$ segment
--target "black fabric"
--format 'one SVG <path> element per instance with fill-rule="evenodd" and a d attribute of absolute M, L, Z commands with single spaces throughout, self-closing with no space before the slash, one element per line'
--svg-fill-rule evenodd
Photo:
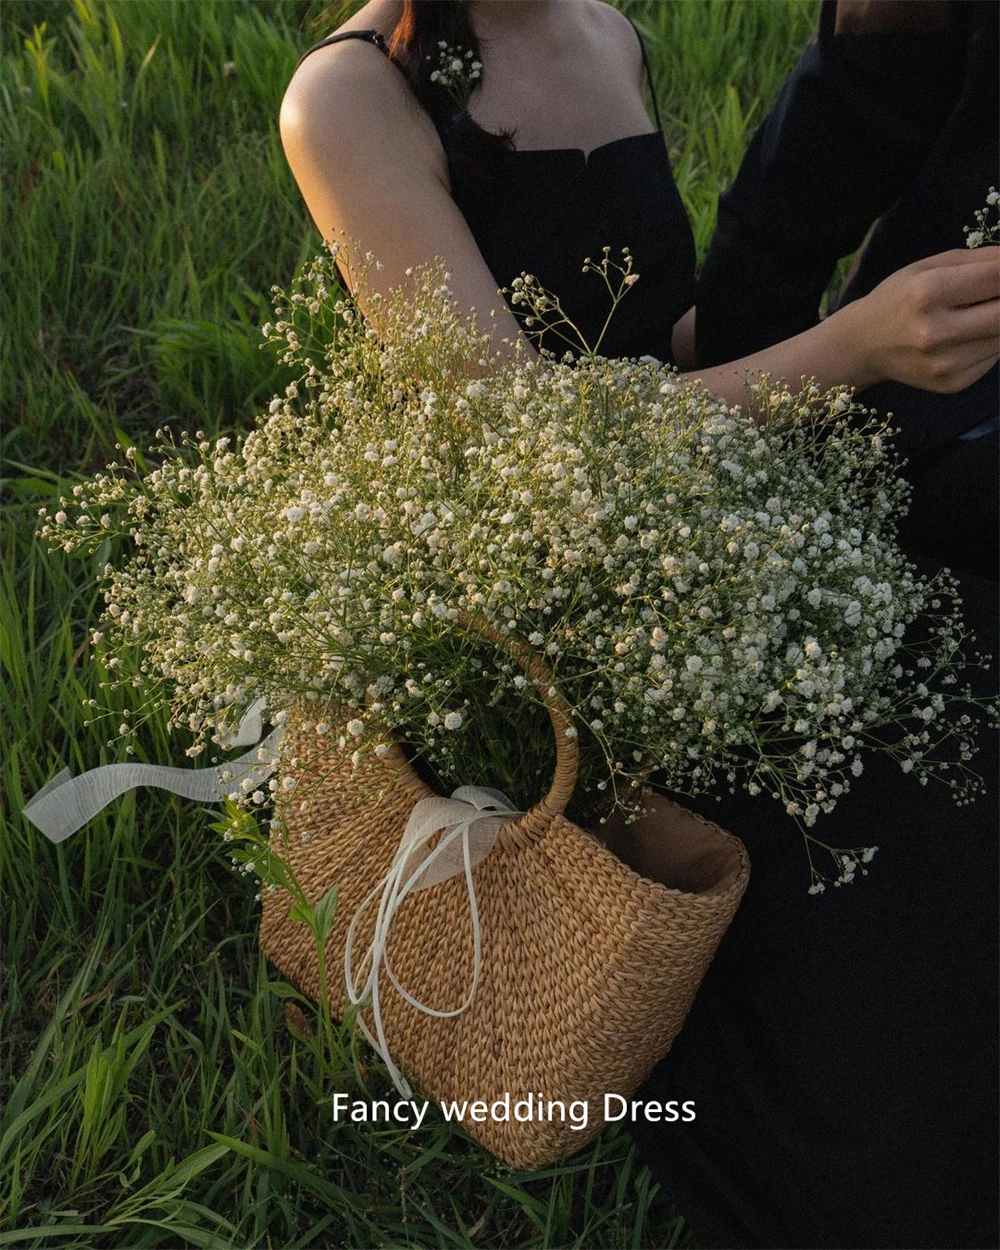
<path fill-rule="evenodd" d="M 879 844 L 866 879 L 809 898 L 795 827 L 776 803 L 732 797 L 692 804 L 745 839 L 752 861 L 751 886 L 673 1050 L 642 1091 L 648 1099 L 695 1099 L 699 1116 L 692 1125 L 636 1125 L 639 1146 L 708 1247 L 997 1247 L 997 1222 L 997 834 L 1000 817 L 996 737 L 988 733 L 976 765 L 988 780 L 988 796 L 959 810 L 941 788 L 921 789 L 886 759 L 869 759 L 855 790 L 815 831 L 833 845 Z M 843 299 L 857 298 L 905 263 L 956 246 L 997 176 L 997 4 L 952 4 L 950 29 L 932 34 L 834 35 L 835 4 L 825 0 L 818 39 L 805 51 L 720 206 L 719 227 L 698 286 L 697 349 L 702 366 L 746 355 L 815 325 L 820 299 L 839 258 L 856 248 L 880 217 Z M 997 369 L 959 396 L 936 396 L 891 383 L 868 390 L 861 400 L 895 415 L 915 497 L 901 536 L 908 549 L 982 577 L 962 576 L 965 612 L 986 650 L 997 653 L 997 436 L 955 438 L 997 414 Z M 979 682 L 984 695 L 997 691 L 996 664 Z"/>
<path fill-rule="evenodd" d="M 628 290 L 600 345 L 602 355 L 623 357 L 647 354 L 670 360 L 672 326 L 694 301 L 694 247 L 690 227 L 674 182 L 662 134 L 653 131 L 603 145 L 589 154 L 569 149 L 513 151 L 502 155 L 503 172 L 491 196 L 483 195 L 477 182 L 453 180 L 453 194 L 499 287 L 508 287 L 523 271 L 533 274 L 546 288 L 557 294 L 568 317 L 577 325 L 590 347 L 596 344 L 611 306 L 607 288 L 598 276 L 581 272 L 586 257 L 600 262 L 604 245 L 610 248 L 610 260 L 620 262 L 622 248 L 630 247 L 639 281 Z M 550 335 L 543 339 L 544 346 L 558 352 L 565 344 Z"/>
<path fill-rule="evenodd" d="M 308 49 L 299 59 L 297 67 L 308 57 L 317 50 L 341 42 L 349 40 L 359 40 L 372 44 L 388 57 L 389 49 L 383 36 L 378 32 L 372 29 L 339 31 L 326 37 Z"/>
<path fill-rule="evenodd" d="M 1000 508 L 998 504 L 998 466 L 1000 462 L 1000 442 L 997 431 L 967 440 L 959 438 L 925 452 L 915 452 L 903 471 L 914 488 L 908 515 L 900 528 L 901 540 L 907 549 L 929 557 L 949 567 L 995 581 L 1000 560 Z"/>
<path fill-rule="evenodd" d="M 921 258 L 963 245 L 963 225 L 971 225 L 989 186 L 1000 186 L 999 5 L 988 0 L 952 0 L 949 27 L 943 31 L 835 35 L 835 0 L 824 0 L 818 36 L 801 57 L 771 113 L 754 136 L 733 187 L 720 200 L 718 228 L 700 277 L 696 333 L 698 361 L 702 367 L 738 358 L 790 337 L 816 323 L 821 299 L 839 259 L 855 250 L 877 220 L 840 303 L 865 295 L 893 271 Z M 973 539 L 956 543 L 944 556 L 959 569 L 997 577 L 998 462 L 978 453 L 983 477 L 976 489 L 990 491 L 987 528 L 975 538 L 976 519 L 962 493 L 948 501 L 934 495 L 931 479 L 922 479 L 937 452 L 965 432 L 996 416 L 1000 405 L 997 367 L 956 396 L 935 395 L 888 381 L 859 395 L 864 404 L 894 416 L 899 454 L 914 461 L 905 472 L 916 487 L 913 531 L 932 534 L 942 505 L 960 513 L 955 529 Z"/>
<path fill-rule="evenodd" d="M 645 1156 L 707 1247 L 995 1246 L 996 1062 L 996 757 L 985 765 L 994 779 L 991 797 L 974 808 L 956 809 L 944 795 L 922 789 L 892 766 L 874 761 L 826 830 L 832 842 L 880 844 L 868 877 L 817 898 L 807 896 L 808 874 L 800 836 L 785 816 L 762 801 L 701 802 L 704 811 L 747 840 L 753 867 L 748 895 L 718 954 L 678 1043 L 642 1091 L 648 1099 L 695 1099 L 698 1119 L 690 1125 L 638 1124 L 634 1132 Z M 690 303 L 694 248 L 659 134 L 625 138 L 589 154 L 567 150 L 510 152 L 493 187 L 452 169 L 452 191 L 500 286 L 527 269 L 557 292 L 591 338 L 600 329 L 608 306 L 599 281 L 579 273 L 585 255 L 598 259 L 603 245 L 631 247 L 641 279 L 627 294 L 605 346 L 608 354 L 669 356 L 670 326 Z M 968 581 L 967 593 L 987 645 L 996 632 L 995 585 Z"/>
<path fill-rule="evenodd" d="M 749 849 L 752 869 L 748 891 L 672 1051 L 640 1092 L 643 1099 L 696 1101 L 697 1118 L 692 1124 L 636 1124 L 634 1134 L 642 1152 L 707 1247 L 864 1247 L 991 1248 L 1000 1244 L 997 1222 L 997 836 L 999 815 L 995 735 L 987 732 L 978 764 L 989 780 L 989 794 L 960 809 L 940 787 L 921 788 L 884 757 L 869 757 L 854 790 L 814 831 L 833 845 L 878 844 L 866 878 L 811 898 L 799 834 L 778 805 L 766 799 L 704 799 L 687 804 L 740 835 Z M 996 583 L 965 578 L 965 617 L 995 653 L 997 633 Z M 996 667 L 979 682 L 982 693 L 996 690 Z"/>

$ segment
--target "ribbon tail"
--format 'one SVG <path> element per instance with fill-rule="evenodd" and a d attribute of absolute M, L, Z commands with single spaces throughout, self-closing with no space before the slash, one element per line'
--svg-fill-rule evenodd
<path fill-rule="evenodd" d="M 131 763 L 102 766 L 74 778 L 65 769 L 43 787 L 24 807 L 23 814 L 51 841 L 58 843 L 69 837 L 117 797 L 140 786 L 149 786 L 203 802 L 221 802 L 234 791 L 238 791 L 247 776 L 263 780 L 275 771 L 282 731 L 279 726 L 258 746 L 236 760 L 204 769 L 188 769 Z"/>

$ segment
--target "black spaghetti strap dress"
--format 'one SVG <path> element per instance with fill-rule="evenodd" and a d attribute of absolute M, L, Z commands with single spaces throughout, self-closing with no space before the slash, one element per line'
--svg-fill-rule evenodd
<path fill-rule="evenodd" d="M 694 302 L 695 249 L 690 226 L 672 174 L 657 114 L 657 129 L 606 143 L 588 153 L 578 149 L 498 150 L 486 169 L 481 161 L 463 159 L 458 140 L 461 127 L 472 124 L 462 110 L 435 120 L 449 163 L 452 196 L 465 217 L 499 289 L 506 288 L 525 271 L 559 296 L 563 308 L 591 345 L 597 340 L 610 308 L 608 291 L 599 277 L 581 272 L 586 257 L 599 261 L 606 246 L 611 260 L 620 262 L 623 248 L 630 249 L 640 281 L 628 290 L 601 344 L 601 353 L 610 357 L 651 355 L 670 360 L 672 326 Z M 362 39 L 389 53 L 378 32 L 357 30 L 334 33 L 305 54 L 345 39 Z"/>
<path fill-rule="evenodd" d="M 805 856 L 797 831 L 760 799 L 692 803 L 745 840 L 753 866 L 749 890 L 673 1050 L 640 1092 L 648 1101 L 695 1100 L 698 1119 L 688 1125 L 636 1121 L 633 1130 L 641 1150 L 706 1247 L 995 1246 L 996 1176 L 996 785 L 989 800 L 962 810 L 877 760 L 854 792 L 827 820 L 830 843 L 880 845 L 867 879 L 809 898 Z M 670 357 L 671 325 L 693 303 L 695 252 L 660 130 L 608 143 L 587 154 L 572 149 L 502 152 L 495 175 L 485 181 L 454 157 L 449 124 L 437 125 L 448 158 L 453 193 L 499 286 L 528 271 L 559 295 L 567 311 L 593 342 L 609 309 L 602 282 L 581 272 L 582 259 L 630 248 L 640 279 L 627 293 L 601 350 L 608 355 Z M 996 634 L 995 601 L 972 586 L 966 600 L 982 638 Z M 383 48 L 374 32 L 349 32 Z"/>

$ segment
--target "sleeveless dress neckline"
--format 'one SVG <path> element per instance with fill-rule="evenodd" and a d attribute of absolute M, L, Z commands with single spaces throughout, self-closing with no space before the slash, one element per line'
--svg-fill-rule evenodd
<path fill-rule="evenodd" d="M 447 160 L 451 196 L 463 216 L 499 289 L 507 289 L 524 272 L 530 272 L 558 301 L 579 332 L 576 351 L 600 341 L 602 354 L 611 357 L 651 356 L 670 362 L 672 327 L 694 303 L 696 257 L 691 227 L 675 183 L 654 97 L 656 128 L 611 139 L 588 150 L 579 147 L 501 148 L 488 166 L 467 158 L 461 141 L 462 121 L 478 125 L 464 109 L 435 124 Z M 627 292 L 606 328 L 611 298 L 600 277 L 582 271 L 585 258 L 602 256 L 606 247 L 611 263 L 621 263 L 623 250 L 629 250 L 638 280 Z M 334 32 L 304 55 L 344 39 L 359 39 L 374 45 L 392 61 L 385 39 L 372 29 Z M 562 352 L 569 345 L 550 334 L 525 329 L 538 345 Z M 648 80 L 652 79 L 643 41 L 636 31 Z"/>
<path fill-rule="evenodd" d="M 665 140 L 660 131 L 646 131 L 605 142 L 588 152 L 580 148 L 515 148 L 498 153 L 492 176 L 484 177 L 456 158 L 447 132 L 443 135 L 451 192 L 500 290 L 510 288 L 515 278 L 528 271 L 558 299 L 568 319 L 579 331 L 570 344 L 548 332 L 534 337 L 537 344 L 557 352 L 590 348 L 601 338 L 601 354 L 610 357 L 651 356 L 669 363 L 673 326 L 695 302 L 695 249 L 690 223 L 674 181 Z M 612 298 L 598 275 L 582 272 L 585 258 L 601 258 L 605 247 L 611 264 L 623 264 L 623 251 L 629 251 L 638 281 L 627 290 L 605 330 Z"/>
<path fill-rule="evenodd" d="M 604 142 L 588 150 L 578 147 L 555 147 L 523 148 L 514 147 L 510 150 L 518 155 L 558 158 L 563 156 L 582 157 L 584 165 L 588 166 L 594 159 L 608 150 L 627 144 L 634 144 L 641 140 L 657 139 L 665 146 L 664 136 L 657 129 L 628 135 Z"/>

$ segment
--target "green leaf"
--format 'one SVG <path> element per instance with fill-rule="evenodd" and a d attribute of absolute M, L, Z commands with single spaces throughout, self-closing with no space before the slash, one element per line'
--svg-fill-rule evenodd
<path fill-rule="evenodd" d="M 291 907 L 289 913 L 290 919 L 307 925 L 314 933 L 316 930 L 315 909 L 306 903 L 300 901 L 294 903 Z"/>
<path fill-rule="evenodd" d="M 267 986 L 268 992 L 283 1000 L 290 1000 L 298 1002 L 305 1006 L 312 1006 L 310 1000 L 288 982 L 278 981 L 268 981 Z"/>
<path fill-rule="evenodd" d="M 324 895 L 315 908 L 315 930 L 318 943 L 324 944 L 332 926 L 334 919 L 338 901 L 338 893 L 335 886 L 331 886 Z"/>

